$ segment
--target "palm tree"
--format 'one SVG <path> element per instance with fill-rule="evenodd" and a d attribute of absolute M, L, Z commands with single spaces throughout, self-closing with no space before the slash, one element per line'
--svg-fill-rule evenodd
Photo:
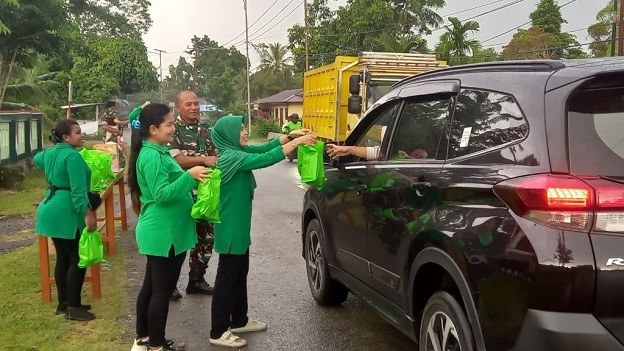
<path fill-rule="evenodd" d="M 445 6 L 445 0 L 391 0 L 390 3 L 394 11 L 399 28 L 398 33 L 407 35 L 415 31 L 420 34 L 431 34 L 432 30 L 438 28 L 443 22 L 442 17 L 434 11 Z"/>
<path fill-rule="evenodd" d="M 13 67 L 11 79 L 8 84 L 4 86 L 3 99 L 0 103 L 0 109 L 33 109 L 35 105 L 48 102 L 51 96 L 49 92 L 60 84 L 54 79 L 59 72 L 48 72 L 48 66 L 43 57 L 38 57 L 37 61 L 32 69 L 26 69 L 16 65 Z"/>
<path fill-rule="evenodd" d="M 481 46 L 477 39 L 468 39 L 469 33 L 473 33 L 479 31 L 480 27 L 479 23 L 475 21 L 469 21 L 462 23 L 457 17 L 450 17 L 451 26 L 445 26 L 446 32 L 441 37 L 436 51 L 441 58 L 459 58 L 460 63 L 462 57 L 480 50 Z"/>
<path fill-rule="evenodd" d="M 292 66 L 292 57 L 289 56 L 289 52 L 287 47 L 279 43 L 272 43 L 270 44 L 261 44 L 255 47 L 261 59 L 260 68 L 263 69 L 268 68 L 271 73 L 276 73 L 281 71 L 284 69 Z"/>
<path fill-rule="evenodd" d="M 401 53 L 412 53 L 416 52 L 421 53 L 428 53 L 427 42 L 426 40 L 418 36 L 410 35 L 398 38 L 388 33 L 385 33 L 372 40 L 373 48 L 374 51 L 381 51 Z"/>

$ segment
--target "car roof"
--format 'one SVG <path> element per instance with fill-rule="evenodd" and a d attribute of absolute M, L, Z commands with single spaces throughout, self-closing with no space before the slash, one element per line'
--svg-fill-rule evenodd
<path fill-rule="evenodd" d="M 532 60 L 510 61 L 500 61 L 453 66 L 434 70 L 418 74 L 398 82 L 393 87 L 397 87 L 414 82 L 425 80 L 452 76 L 467 73 L 484 72 L 525 72 L 530 74 L 532 72 L 550 72 L 554 74 L 565 76 L 569 80 L 576 80 L 595 75 L 619 71 L 624 71 L 624 57 L 606 57 L 604 58 L 576 59 L 564 60 Z"/>

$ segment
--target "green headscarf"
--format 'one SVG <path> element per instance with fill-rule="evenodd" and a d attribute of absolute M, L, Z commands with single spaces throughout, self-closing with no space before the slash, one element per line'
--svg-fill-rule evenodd
<path fill-rule="evenodd" d="M 243 116 L 224 116 L 218 120 L 212 129 L 211 136 L 213 142 L 219 152 L 217 164 L 217 168 L 221 170 L 221 184 L 228 183 L 242 164 L 246 155 L 240 143 L 240 132 L 243 121 Z M 255 188 L 255 183 L 251 185 Z"/>

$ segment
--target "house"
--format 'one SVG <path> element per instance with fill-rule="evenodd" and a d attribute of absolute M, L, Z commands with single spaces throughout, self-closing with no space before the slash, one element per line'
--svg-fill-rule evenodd
<path fill-rule="evenodd" d="M 297 113 L 302 119 L 303 109 L 303 89 L 293 89 L 289 90 L 286 90 L 271 96 L 260 99 L 256 101 L 259 110 L 268 112 L 272 118 L 276 119 L 280 125 L 284 124 L 286 120 L 286 117 L 293 113 Z"/>

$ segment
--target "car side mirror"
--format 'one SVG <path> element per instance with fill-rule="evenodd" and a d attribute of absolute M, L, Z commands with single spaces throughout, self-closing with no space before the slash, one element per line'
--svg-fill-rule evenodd
<path fill-rule="evenodd" d="M 358 95 L 359 96 L 350 96 L 348 99 L 348 112 L 352 114 L 358 114 L 362 113 L 362 105 L 363 101 L 362 97 Z"/>
<path fill-rule="evenodd" d="M 349 90 L 350 94 L 355 95 L 359 95 L 360 91 L 360 85 L 361 79 L 359 74 L 354 74 L 349 77 Z"/>

